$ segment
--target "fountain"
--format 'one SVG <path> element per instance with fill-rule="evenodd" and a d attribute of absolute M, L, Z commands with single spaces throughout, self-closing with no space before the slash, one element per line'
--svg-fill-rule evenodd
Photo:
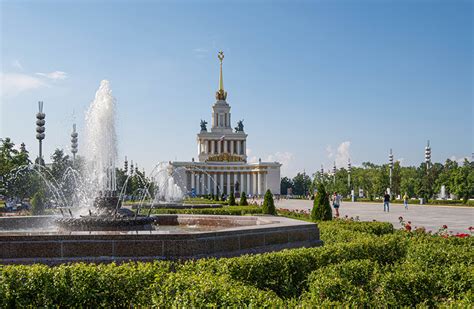
<path fill-rule="evenodd" d="M 135 212 L 122 206 L 122 199 L 130 174 L 121 187 L 117 186 L 116 172 L 117 152 L 117 138 L 115 128 L 115 101 L 108 81 L 102 81 L 86 114 L 85 137 L 80 139 L 86 143 L 81 148 L 85 154 L 85 164 L 82 174 L 73 168 L 68 168 L 61 179 L 56 180 L 42 163 L 22 167 L 11 173 L 13 178 L 20 174 L 30 172 L 42 179 L 54 200 L 53 204 L 62 215 L 0 217 L 0 264 L 11 263 L 35 263 L 40 262 L 52 264 L 75 261 L 105 262 L 110 261 L 169 259 L 182 259 L 206 257 L 236 256 L 242 254 L 272 251 L 290 248 L 321 245 L 317 224 L 286 218 L 271 216 L 152 215 L 151 210 L 154 204 L 181 207 L 186 191 L 183 176 L 184 170 L 165 163 L 158 163 L 149 175 L 156 187 L 154 198 L 147 215 L 139 215 L 146 198 L 151 198 L 150 187 L 144 184 L 139 204 Z M 64 191 L 68 183 L 74 188 L 72 197 L 68 197 Z M 74 134 L 74 142 L 77 150 L 77 134 Z"/>

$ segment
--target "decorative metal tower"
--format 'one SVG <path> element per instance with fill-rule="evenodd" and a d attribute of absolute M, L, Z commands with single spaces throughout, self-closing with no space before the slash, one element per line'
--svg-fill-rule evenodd
<path fill-rule="evenodd" d="M 427 144 L 427 146 L 425 148 L 425 160 L 427 171 L 430 168 L 431 164 L 431 151 L 430 142 L 428 139 Z"/>
<path fill-rule="evenodd" d="M 36 133 L 37 131 L 36 138 L 38 139 L 39 143 L 39 152 L 36 164 L 44 165 L 44 162 L 42 152 L 42 141 L 45 137 L 45 126 L 44 128 L 45 122 L 45 113 L 43 113 L 43 101 L 39 101 L 38 104 L 39 111 L 36 115 Z"/>
<path fill-rule="evenodd" d="M 390 192 L 392 189 L 392 178 L 394 163 L 394 159 L 392 151 L 392 149 L 390 149 L 389 158 L 389 184 Z"/>
<path fill-rule="evenodd" d="M 124 167 L 124 172 L 126 176 L 128 173 L 128 163 L 127 156 L 125 156 Z"/>
<path fill-rule="evenodd" d="M 76 124 L 73 124 L 73 130 L 71 134 L 71 151 L 73 155 L 73 165 L 74 165 L 76 154 L 78 151 L 78 134 L 76 131 Z"/>
<path fill-rule="evenodd" d="M 351 162 L 349 157 L 348 162 L 348 187 L 350 190 L 351 186 Z"/>
<path fill-rule="evenodd" d="M 334 160 L 333 173 L 333 181 L 335 185 L 336 182 L 336 174 L 337 170 L 336 166 L 336 162 Z"/>

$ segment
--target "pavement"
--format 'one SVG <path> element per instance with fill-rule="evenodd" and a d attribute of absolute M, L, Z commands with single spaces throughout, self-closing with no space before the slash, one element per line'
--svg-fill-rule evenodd
<path fill-rule="evenodd" d="M 399 216 L 403 217 L 405 221 L 411 221 L 412 227 L 425 227 L 427 231 L 435 232 L 444 225 L 448 225 L 448 231 L 457 232 L 469 233 L 468 227 L 474 226 L 474 207 L 450 206 L 435 206 L 409 205 L 407 211 L 402 204 L 390 204 L 390 212 L 383 212 L 383 203 L 342 202 L 339 209 L 340 217 L 348 216 L 355 218 L 357 215 L 361 221 L 380 221 L 389 222 L 393 224 L 395 228 L 401 228 L 399 221 Z M 275 203 L 277 208 L 284 208 L 292 210 L 311 210 L 314 201 L 306 200 L 291 200 L 281 199 Z"/>

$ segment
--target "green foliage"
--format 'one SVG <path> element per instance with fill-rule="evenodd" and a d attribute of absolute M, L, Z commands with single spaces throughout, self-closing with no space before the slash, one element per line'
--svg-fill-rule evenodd
<path fill-rule="evenodd" d="M 221 307 L 256 307 L 254 308 L 282 306 L 283 304 L 282 300 L 271 291 L 263 291 L 234 280 L 227 275 L 217 275 L 204 271 L 179 271 L 174 273 L 170 273 L 165 280 L 158 279 L 154 286 L 152 298 L 154 306 L 166 308 L 197 308 L 210 307 L 214 308 Z"/>
<path fill-rule="evenodd" d="M 473 238 L 443 237 L 394 231 L 390 224 L 377 222 L 360 222 L 337 220 L 320 223 L 321 235 L 326 244 L 322 247 L 293 249 L 263 254 L 247 255 L 233 258 L 190 260 L 186 262 L 169 262 L 109 264 L 72 264 L 50 267 L 43 265 L 23 265 L 0 266 L 0 308 L 33 307 L 49 307 L 123 308 L 142 307 L 182 308 L 221 307 L 351 307 L 367 308 L 392 307 L 437 307 L 458 306 L 471 309 L 474 302 L 472 287 L 474 283 L 473 269 L 474 259 L 472 252 Z"/>
<path fill-rule="evenodd" d="M 292 182 L 293 186 L 292 185 L 294 195 L 306 195 L 310 189 L 311 187 L 311 178 L 305 173 L 299 173 L 293 178 Z"/>
<path fill-rule="evenodd" d="M 33 215 L 42 215 L 44 212 L 45 208 L 44 197 L 44 193 L 41 191 L 39 191 L 35 193 L 31 201 Z"/>
<path fill-rule="evenodd" d="M 228 205 L 231 206 L 235 206 L 236 204 L 234 193 L 235 192 L 231 192 L 228 198 Z"/>
<path fill-rule="evenodd" d="M 318 184 L 318 190 L 313 203 L 313 208 L 311 212 L 311 218 L 316 221 L 321 221 L 332 220 L 332 212 L 330 204 L 328 195 L 326 192 L 324 184 Z"/>
<path fill-rule="evenodd" d="M 276 215 L 276 209 L 274 204 L 273 195 L 269 189 L 268 189 L 265 194 L 264 196 L 264 200 L 262 208 L 262 213 L 266 214 L 275 215 Z"/>
<path fill-rule="evenodd" d="M 242 206 L 246 206 L 248 205 L 246 193 L 244 192 L 242 192 L 240 198 L 239 205 Z"/>

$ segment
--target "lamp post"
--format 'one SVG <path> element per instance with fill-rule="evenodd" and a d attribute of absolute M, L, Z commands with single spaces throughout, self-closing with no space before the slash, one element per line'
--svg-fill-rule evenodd
<path fill-rule="evenodd" d="M 390 149 L 389 158 L 389 188 L 391 193 L 392 187 L 392 182 L 393 166 L 393 156 L 392 149 Z"/>
<path fill-rule="evenodd" d="M 44 128 L 45 122 L 45 113 L 43 113 L 43 101 L 39 101 L 38 104 L 39 111 L 36 115 L 36 130 L 37 134 L 36 135 L 36 139 L 38 139 L 39 143 L 39 152 L 37 160 L 37 164 L 42 165 L 44 165 L 44 162 L 42 152 L 42 141 L 45 137 L 45 126 Z"/>
<path fill-rule="evenodd" d="M 76 131 L 76 124 L 73 124 L 73 130 L 71 134 L 71 151 L 73 155 L 73 166 L 75 162 L 76 153 L 78 152 L 78 134 Z"/>

